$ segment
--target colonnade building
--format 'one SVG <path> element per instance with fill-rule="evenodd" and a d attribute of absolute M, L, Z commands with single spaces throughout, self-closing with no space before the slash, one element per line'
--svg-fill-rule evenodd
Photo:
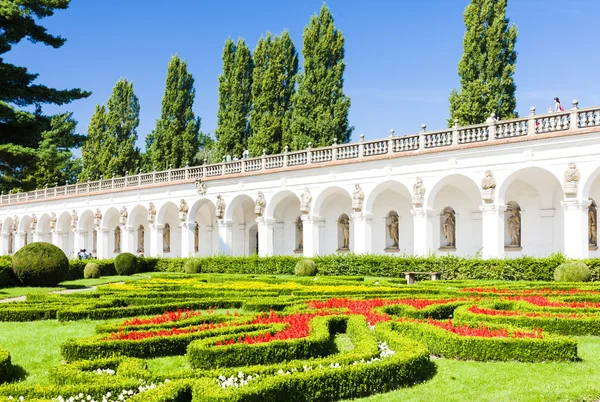
<path fill-rule="evenodd" d="M 221 163 L 126 176 L 0 196 L 0 255 L 12 254 L 31 241 L 45 241 L 59 246 L 73 259 L 81 248 L 100 258 L 111 258 L 123 251 L 147 256 L 178 257 L 218 255 L 321 255 L 345 252 L 401 255 L 452 254 L 460 256 L 481 255 L 485 258 L 510 258 L 524 255 L 543 256 L 559 251 L 573 258 L 598 257 L 596 202 L 600 200 L 600 107 L 580 109 L 576 100 L 569 111 L 538 115 L 532 107 L 530 116 L 502 121 L 491 118 L 484 124 L 429 132 L 424 125 L 418 134 L 398 136 L 392 133 L 383 139 L 342 144 Z"/>

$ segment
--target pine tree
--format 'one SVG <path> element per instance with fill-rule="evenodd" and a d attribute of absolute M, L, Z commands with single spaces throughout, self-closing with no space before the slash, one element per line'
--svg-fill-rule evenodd
<path fill-rule="evenodd" d="M 249 130 L 248 120 L 251 107 L 251 96 L 253 61 L 250 51 L 243 39 L 239 39 L 236 44 L 229 38 L 225 44 L 223 54 L 223 72 L 219 77 L 219 107 L 217 115 L 217 127 L 215 135 L 217 141 L 216 148 L 219 155 L 223 156 L 229 153 L 233 155 L 241 155 L 243 146 L 247 145 Z"/>
<path fill-rule="evenodd" d="M 195 97 L 194 80 L 192 76 L 187 70 L 187 64 L 178 56 L 173 56 L 169 62 L 166 81 L 166 87 L 162 103 L 162 114 L 151 137 L 150 157 L 153 168 L 161 170 L 166 169 L 170 166 L 178 168 L 192 163 L 199 146 L 199 140 L 200 118 L 196 118 L 192 109 Z"/>
<path fill-rule="evenodd" d="M 130 174 L 137 173 L 140 163 L 140 150 L 135 145 L 137 138 L 137 128 L 139 124 L 139 115 L 140 107 L 138 99 L 134 92 L 133 83 L 125 79 L 120 79 L 116 84 L 108 101 L 106 119 L 107 134 L 106 147 L 107 153 L 110 157 L 109 161 L 104 160 L 100 161 L 102 170 L 105 177 L 114 174 L 118 176 L 124 175 L 128 172 Z"/>
<path fill-rule="evenodd" d="M 303 73 L 299 78 L 298 89 L 292 98 L 293 106 L 290 129 L 284 134 L 284 143 L 290 143 L 293 149 L 305 149 L 310 141 L 314 147 L 331 145 L 334 141 L 346 143 L 350 141 L 353 127 L 349 126 L 348 115 L 351 100 L 343 93 L 343 74 L 345 69 L 344 56 L 344 38 L 341 32 L 335 28 L 333 18 L 327 6 L 322 5 L 319 16 L 314 15 L 311 19 L 309 24 L 304 30 L 303 57 L 304 55 Z"/>
<path fill-rule="evenodd" d="M 37 150 L 42 140 L 42 132 L 50 128 L 51 118 L 42 114 L 41 104 L 63 105 L 77 99 L 88 97 L 90 93 L 79 89 L 59 90 L 33 83 L 39 75 L 28 72 L 26 68 L 7 63 L 0 57 L 0 191 L 20 189 L 27 190 L 35 186 L 35 180 L 29 180 L 31 173 L 29 168 L 35 164 Z M 37 22 L 43 18 L 52 16 L 55 10 L 67 9 L 70 0 L 38 0 L 34 2 L 14 1 L 0 1 L 0 55 L 9 52 L 13 46 L 26 39 L 34 43 L 41 43 L 57 49 L 65 43 L 64 37 L 50 35 L 46 29 Z M 34 106 L 35 112 L 24 109 Z"/>
<path fill-rule="evenodd" d="M 510 25 L 506 14 L 507 0 L 472 0 L 465 10 L 464 17 L 466 30 L 463 42 L 464 52 L 458 68 L 461 84 L 460 92 L 453 90 L 449 97 L 450 105 L 450 126 L 457 118 L 460 125 L 467 125 L 483 123 L 493 112 L 499 119 L 517 118 L 514 76 L 517 56 L 515 49 L 517 37 L 517 29 L 515 25 Z"/>
<path fill-rule="evenodd" d="M 291 115 L 291 98 L 295 90 L 296 77 L 298 70 L 298 54 L 288 32 L 284 31 L 280 37 L 276 35 L 272 40 L 269 32 L 265 38 L 260 38 L 254 53 L 254 63 L 252 89 L 252 109 L 250 113 L 250 124 L 251 130 L 247 145 L 251 155 L 257 156 L 261 154 L 264 148 L 269 154 L 282 152 L 286 144 L 282 144 L 283 132 L 288 128 Z"/>
<path fill-rule="evenodd" d="M 83 170 L 79 176 L 79 181 L 98 180 L 107 169 L 109 156 L 107 146 L 106 147 L 108 131 L 106 121 L 106 110 L 104 106 L 97 104 L 94 113 L 91 118 L 88 128 L 87 137 L 82 147 Z"/>

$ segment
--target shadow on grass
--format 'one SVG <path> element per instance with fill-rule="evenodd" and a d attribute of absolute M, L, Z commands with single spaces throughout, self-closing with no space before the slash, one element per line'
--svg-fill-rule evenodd
<path fill-rule="evenodd" d="M 59 285 L 67 289 L 84 289 L 88 288 L 88 286 L 75 284 L 66 284 L 64 285 Z"/>
<path fill-rule="evenodd" d="M 12 382 L 17 382 L 25 380 L 29 373 L 21 366 L 19 365 L 12 365 L 11 367 L 10 380 Z"/>

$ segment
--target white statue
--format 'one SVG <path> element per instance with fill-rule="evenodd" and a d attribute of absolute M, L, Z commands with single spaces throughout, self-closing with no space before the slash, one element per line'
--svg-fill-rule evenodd
<path fill-rule="evenodd" d="M 353 192 L 352 199 L 352 208 L 355 212 L 359 212 L 362 210 L 363 206 L 363 202 L 365 197 L 363 192 L 359 184 L 356 184 Z"/>
<path fill-rule="evenodd" d="M 426 191 L 426 189 L 423 183 L 423 181 L 421 177 L 417 177 L 416 182 L 413 187 L 413 194 L 412 198 L 413 204 L 418 206 L 423 205 L 424 195 Z"/>
<path fill-rule="evenodd" d="M 127 210 L 125 206 L 124 205 L 120 211 L 120 225 L 126 225 L 127 221 L 128 214 Z"/>
<path fill-rule="evenodd" d="M 450 248 L 455 246 L 455 235 L 456 223 L 455 214 L 453 210 L 447 207 L 444 212 L 445 219 L 443 225 L 444 233 L 447 243 L 446 247 Z"/>
<path fill-rule="evenodd" d="M 75 229 L 77 226 L 78 220 L 78 216 L 76 211 L 74 210 L 72 210 L 71 217 L 71 228 Z"/>
<path fill-rule="evenodd" d="M 481 184 L 481 188 L 484 190 L 495 189 L 497 184 L 492 172 L 490 170 L 486 170 L 484 179 L 482 180 Z"/>
<path fill-rule="evenodd" d="M 340 250 L 348 250 L 349 248 L 350 229 L 349 224 L 349 219 L 347 215 L 343 214 L 339 219 L 338 221 L 338 225 L 339 225 L 341 229 L 342 239 L 342 244 L 340 248 Z"/>
<path fill-rule="evenodd" d="M 520 207 L 514 202 L 509 202 L 507 209 L 511 214 L 507 220 L 508 225 L 511 239 L 510 247 L 521 247 L 521 218 Z"/>
<path fill-rule="evenodd" d="M 179 213 L 179 219 L 181 222 L 185 222 L 187 219 L 189 208 L 185 200 L 183 199 L 180 200 Z"/>
<path fill-rule="evenodd" d="M 37 226 L 38 220 L 35 214 L 32 214 L 31 220 L 30 223 L 30 229 L 33 231 L 35 231 Z"/>
<path fill-rule="evenodd" d="M 255 213 L 257 217 L 262 217 L 264 214 L 265 209 L 266 205 L 266 201 L 262 192 L 258 191 L 258 196 L 255 202 Z"/>
<path fill-rule="evenodd" d="M 18 216 L 15 215 L 13 219 L 12 233 L 13 232 L 18 232 L 19 220 Z"/>
<path fill-rule="evenodd" d="M 390 223 L 388 226 L 388 231 L 390 238 L 391 239 L 393 243 L 392 248 L 398 248 L 399 244 L 399 220 L 398 216 L 394 213 L 390 214 Z"/>
<path fill-rule="evenodd" d="M 148 214 L 148 220 L 150 224 L 154 224 L 157 212 L 155 207 L 153 203 L 151 202 L 149 203 Z"/>
<path fill-rule="evenodd" d="M 57 217 L 55 213 L 53 212 L 51 213 L 50 224 L 50 229 L 53 230 L 56 228 L 57 222 Z"/>
<path fill-rule="evenodd" d="M 589 246 L 593 247 L 597 247 L 597 206 L 594 200 L 590 199 L 591 203 L 588 209 L 588 232 Z"/>
<path fill-rule="evenodd" d="M 305 188 L 305 189 L 301 197 L 301 201 L 300 210 L 303 214 L 309 214 L 312 200 L 312 197 L 308 188 Z"/>
<path fill-rule="evenodd" d="M 198 193 L 203 196 L 206 195 L 207 191 L 207 187 L 206 183 L 199 178 L 197 178 L 195 183 L 197 190 Z"/>
<path fill-rule="evenodd" d="M 221 195 L 218 195 L 217 197 L 216 210 L 215 214 L 218 220 L 222 220 L 224 217 L 224 213 L 226 206 L 226 204 Z"/>
<path fill-rule="evenodd" d="M 565 184 L 568 183 L 578 183 L 580 179 L 580 174 L 578 168 L 577 170 L 576 165 L 574 162 L 570 162 L 568 166 L 570 167 L 565 171 L 564 176 L 564 180 Z"/>
<path fill-rule="evenodd" d="M 296 226 L 298 230 L 298 236 L 299 238 L 298 242 L 298 246 L 297 250 L 299 251 L 303 250 L 303 222 L 300 215 L 296 221 Z"/>
<path fill-rule="evenodd" d="M 101 224 L 102 218 L 102 214 L 100 210 L 101 209 L 96 209 L 96 211 L 94 215 L 94 223 L 96 227 L 99 227 Z"/>

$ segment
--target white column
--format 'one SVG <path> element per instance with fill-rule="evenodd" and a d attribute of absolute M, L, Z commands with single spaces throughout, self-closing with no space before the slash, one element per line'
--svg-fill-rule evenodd
<path fill-rule="evenodd" d="M 504 208 L 502 207 L 491 204 L 485 204 L 479 208 L 482 212 L 482 255 L 484 259 L 495 258 L 501 258 L 504 253 Z"/>
<path fill-rule="evenodd" d="M 301 219 L 303 223 L 303 255 L 307 257 L 318 255 L 319 251 L 319 229 L 321 217 L 315 216 L 302 215 Z"/>
<path fill-rule="evenodd" d="M 60 233 L 57 229 L 53 229 L 52 231 L 51 229 L 51 238 L 52 244 L 60 248 L 61 248 Z"/>
<path fill-rule="evenodd" d="M 156 224 L 149 224 L 150 240 L 150 246 L 149 255 L 153 257 L 159 257 L 162 252 L 162 226 L 159 230 L 159 226 Z"/>
<path fill-rule="evenodd" d="M 25 231 L 21 232 L 15 232 L 14 237 L 15 241 L 15 245 L 14 250 L 15 253 L 25 245 L 25 237 L 27 233 Z"/>
<path fill-rule="evenodd" d="M 0 232 L 0 255 L 7 255 L 8 253 L 8 233 L 6 233 L 2 232 L 1 234 Z"/>
<path fill-rule="evenodd" d="M 372 224 L 371 226 L 372 215 L 362 215 L 359 213 L 353 213 L 353 243 L 352 252 L 359 254 L 366 254 L 372 252 L 371 248 L 371 232 Z M 385 243 L 382 247 L 385 248 Z"/>
<path fill-rule="evenodd" d="M 427 209 L 418 207 L 420 208 L 414 208 L 411 212 L 413 216 L 414 242 L 414 250 L 413 254 L 419 256 L 426 256 L 432 251 L 433 243 L 433 237 L 430 219 L 432 211 Z"/>
<path fill-rule="evenodd" d="M 137 245 L 135 239 L 135 231 L 133 226 L 121 225 L 121 252 L 126 252 L 133 253 L 135 256 L 137 253 Z"/>
<path fill-rule="evenodd" d="M 180 224 L 181 234 L 181 257 L 185 258 L 190 257 L 194 255 L 194 229 L 195 223 L 184 222 Z"/>
<path fill-rule="evenodd" d="M 220 220 L 217 222 L 218 228 L 218 253 L 224 255 L 232 255 L 233 243 L 233 221 L 226 221 Z"/>
<path fill-rule="evenodd" d="M 44 232 L 40 231 L 33 231 L 32 234 L 32 241 L 35 242 L 43 242 L 44 240 Z"/>
<path fill-rule="evenodd" d="M 261 217 L 257 218 L 258 228 L 258 246 L 259 256 L 263 257 L 266 256 L 272 256 L 274 252 L 274 228 L 275 220 L 268 220 Z"/>
<path fill-rule="evenodd" d="M 564 208 L 564 252 L 567 258 L 583 259 L 589 257 L 588 222 L 588 208 L 590 204 L 589 200 L 570 199 L 561 202 Z"/>
<path fill-rule="evenodd" d="M 96 228 L 97 232 L 97 246 L 96 255 L 98 259 L 105 259 L 109 258 L 109 228 L 102 228 L 98 227 L 100 228 Z"/>
<path fill-rule="evenodd" d="M 79 250 L 84 248 L 83 244 L 84 244 L 82 240 L 81 241 L 81 236 L 79 230 L 75 228 L 71 230 L 73 231 L 73 232 L 74 250 L 73 249 L 76 257 L 78 252 L 79 254 Z"/>

